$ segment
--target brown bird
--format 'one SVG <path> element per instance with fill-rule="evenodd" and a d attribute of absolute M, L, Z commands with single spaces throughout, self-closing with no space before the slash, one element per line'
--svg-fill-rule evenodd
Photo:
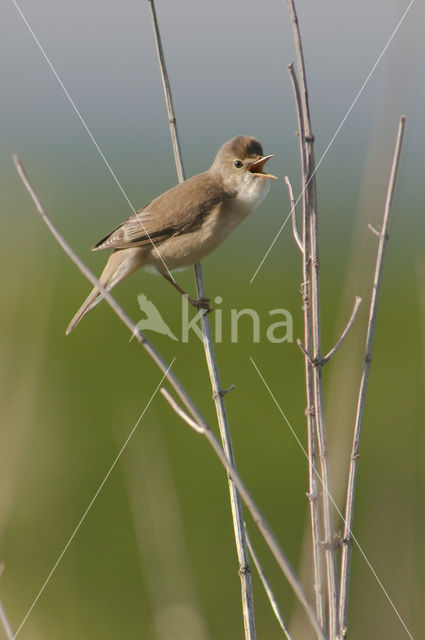
<path fill-rule="evenodd" d="M 265 162 L 275 154 L 264 156 L 261 144 L 253 137 L 240 135 L 227 142 L 220 148 L 212 165 L 207 171 L 196 175 L 162 194 L 97 243 L 92 250 L 114 249 L 100 277 L 100 281 L 106 289 L 110 290 L 140 267 L 146 267 L 162 275 L 186 297 L 190 303 L 197 307 L 209 309 L 208 300 L 192 300 L 173 279 L 171 272 L 194 264 L 202 259 L 222 243 L 238 224 L 260 204 L 269 190 L 269 178 L 278 179 L 272 175 L 263 171 Z M 77 324 L 103 297 L 101 292 L 95 287 L 71 321 L 66 331 L 68 335 Z"/>

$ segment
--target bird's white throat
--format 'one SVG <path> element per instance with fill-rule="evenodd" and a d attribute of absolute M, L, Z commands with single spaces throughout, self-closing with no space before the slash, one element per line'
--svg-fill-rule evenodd
<path fill-rule="evenodd" d="M 270 180 L 264 177 L 256 176 L 249 172 L 242 174 L 237 189 L 237 200 L 239 204 L 245 207 L 250 211 L 254 210 L 256 208 L 262 203 L 270 188 Z"/>

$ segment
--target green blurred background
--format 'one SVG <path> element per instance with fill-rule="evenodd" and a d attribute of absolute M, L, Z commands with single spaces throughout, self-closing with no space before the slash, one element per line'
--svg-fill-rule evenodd
<path fill-rule="evenodd" d="M 98 274 L 106 256 L 89 252 L 90 245 L 132 213 L 12 2 L 5 2 L 0 29 L 2 249 L 0 496 L 0 560 L 6 565 L 0 583 L 1 600 L 16 631 L 160 380 L 161 375 L 105 304 L 97 308 L 69 338 L 63 331 L 90 288 L 47 232 L 11 166 L 11 153 L 18 152 L 48 212 L 83 259 Z M 424 173 L 424 6 L 414 3 L 318 170 L 323 337 L 324 349 L 333 344 L 350 314 L 355 294 L 365 298 L 353 331 L 324 374 L 335 500 L 342 506 L 376 245 L 366 223 L 380 224 L 399 114 L 407 114 L 407 132 L 386 263 L 362 443 L 354 533 L 414 638 L 425 636 L 424 472 L 425 274 Z M 18 635 L 24 640 L 142 638 L 147 640 L 241 638 L 240 592 L 225 474 L 205 443 L 176 418 L 160 395 L 156 395 L 127 447 Z M 274 183 L 267 200 L 204 265 L 207 293 L 223 298 L 224 343 L 216 345 L 223 386 L 237 385 L 226 400 L 239 470 L 310 592 L 306 459 L 248 358 L 253 357 L 301 441 L 305 443 L 303 360 L 295 344 L 270 344 L 265 338 L 269 309 L 284 307 L 294 315 L 294 337 L 302 337 L 300 258 L 287 225 L 252 284 L 250 279 L 289 211 L 284 182 Z M 279 176 L 289 175 L 299 192 L 299 165 L 294 106 L 286 66 L 294 58 L 291 28 L 284 2 L 159 0 L 157 7 L 172 85 L 187 175 L 206 169 L 222 141 L 242 132 L 258 136 L 266 152 L 278 154 L 269 167 Z M 21 2 L 22 10 L 133 204 L 139 207 L 177 182 L 147 2 L 103 3 L 97 0 Z M 407 1 L 342 3 L 329 0 L 316 4 L 298 2 L 309 79 L 317 158 L 320 158 L 408 5 Z M 359 552 L 354 549 L 350 616 L 351 638 L 407 638 L 407 634 Z M 153 341 L 183 383 L 214 428 L 215 416 L 202 346 L 195 336 L 185 345 L 154 334 Z M 117 298 L 136 321 L 141 317 L 136 295 L 142 291 L 155 303 L 174 332 L 180 332 L 180 300 L 166 282 L 140 271 L 116 291 Z M 248 517 L 252 538 L 296 638 L 311 637 L 293 597 Z M 254 345 L 248 318 L 242 321 L 238 344 L 229 343 L 229 309 L 255 308 L 262 321 L 261 343 Z M 282 635 L 254 575 L 258 638 L 278 638 Z M 178 275 L 180 284 L 194 293 L 192 269 Z"/>

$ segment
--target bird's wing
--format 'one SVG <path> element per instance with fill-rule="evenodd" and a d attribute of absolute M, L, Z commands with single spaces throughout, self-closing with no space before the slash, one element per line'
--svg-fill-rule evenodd
<path fill-rule="evenodd" d="M 158 244 L 171 237 L 199 227 L 211 208 L 219 199 L 216 182 L 208 173 L 199 174 L 166 192 L 154 200 L 94 245 L 93 250 L 106 249 L 121 249 L 147 245 L 153 243 Z M 196 207 L 193 202 L 193 190 L 198 192 Z M 198 198 L 201 191 L 202 197 Z"/>
<path fill-rule="evenodd" d="M 152 243 L 158 243 L 174 234 L 175 230 L 164 225 L 159 216 L 155 218 L 149 210 L 149 204 L 146 209 L 139 212 L 131 217 L 102 239 L 93 246 L 93 250 L 106 249 L 122 249 L 137 246 L 143 246 Z"/>

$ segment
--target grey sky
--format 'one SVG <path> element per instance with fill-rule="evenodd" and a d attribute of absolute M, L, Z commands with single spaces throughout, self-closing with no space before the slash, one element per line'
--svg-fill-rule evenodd
<path fill-rule="evenodd" d="M 209 3 L 196 0 L 157 0 L 157 5 L 188 175 L 207 167 L 222 141 L 241 132 L 258 136 L 267 152 L 277 152 L 273 170 L 283 175 L 298 169 L 295 111 L 286 66 L 294 57 L 291 29 L 284 0 L 261 2 L 250 0 L 219 0 Z M 167 122 L 147 2 L 128 0 L 110 3 L 99 0 L 45 1 L 18 0 L 21 8 L 102 149 L 129 189 L 140 183 L 139 166 L 146 186 L 146 200 L 158 193 L 156 183 L 164 188 L 175 181 Z M 10 153 L 17 151 L 52 166 L 54 171 L 86 171 L 86 163 L 92 173 L 106 178 L 97 188 L 115 190 L 86 134 L 11 0 L 5 0 L 0 28 L 1 121 L 3 176 L 9 176 Z M 408 4 L 408 0 L 380 0 L 351 3 L 326 0 L 322 2 L 297 2 L 304 41 L 318 154 L 322 153 Z M 424 5 L 416 0 L 327 157 L 328 166 L 339 165 L 348 147 L 354 156 L 366 153 L 370 133 L 383 117 L 388 123 L 390 140 L 399 113 L 406 112 L 409 118 L 406 163 L 423 153 L 423 134 L 425 45 L 423 35 Z M 151 170 L 161 157 L 161 172 Z M 144 203 L 138 192 L 135 197 L 138 206 Z M 320 174 L 326 175 L 325 162 Z M 408 137 L 414 129 L 419 135 Z M 153 180 L 156 187 L 148 191 Z"/>

